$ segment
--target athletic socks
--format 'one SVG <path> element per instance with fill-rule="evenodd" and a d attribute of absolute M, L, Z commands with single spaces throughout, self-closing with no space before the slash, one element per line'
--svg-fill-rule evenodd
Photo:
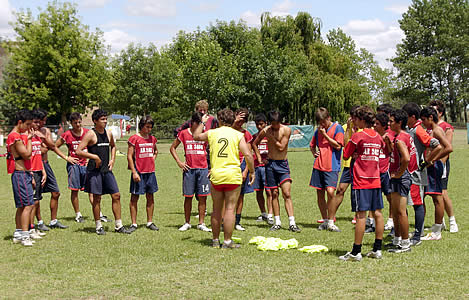
<path fill-rule="evenodd" d="M 81 212 L 77 212 L 76 214 L 76 218 L 82 217 L 82 216 Z"/>
<path fill-rule="evenodd" d="M 15 229 L 15 231 L 13 235 L 13 237 L 17 239 L 21 239 L 21 235 L 22 231 L 21 229 Z"/>
<path fill-rule="evenodd" d="M 102 228 L 102 225 L 101 220 L 97 220 L 96 222 L 95 220 L 96 225 L 96 229 Z"/>
<path fill-rule="evenodd" d="M 115 223 L 115 227 L 116 229 L 120 229 L 123 225 L 122 224 L 122 220 L 120 219 L 118 220 L 116 220 Z"/>
<path fill-rule="evenodd" d="M 423 205 L 414 205 L 415 217 L 415 234 L 413 237 L 413 239 L 420 240 L 424 227 L 425 212 L 424 207 Z"/>
<path fill-rule="evenodd" d="M 392 244 L 396 246 L 399 245 L 402 239 L 401 237 L 394 237 L 392 241 Z"/>
<path fill-rule="evenodd" d="M 276 216 L 274 217 L 275 221 L 275 225 L 279 225 L 280 226 L 281 225 L 280 216 Z"/>
<path fill-rule="evenodd" d="M 104 216 L 100 210 L 100 218 Z"/>
<path fill-rule="evenodd" d="M 235 225 L 239 225 L 240 223 L 241 218 L 241 214 L 236 214 L 235 219 Z"/>
<path fill-rule="evenodd" d="M 231 242 L 231 240 L 224 240 L 224 242 L 222 242 L 226 245 L 229 245 Z"/>
<path fill-rule="evenodd" d="M 375 241 L 373 245 L 373 252 L 375 252 L 382 249 L 382 239 L 375 239 Z"/>
<path fill-rule="evenodd" d="M 353 246 L 351 254 L 355 256 L 360 253 L 361 253 L 361 249 L 362 245 L 361 244 L 357 245 L 358 244 L 353 244 Z"/>
<path fill-rule="evenodd" d="M 402 246 L 400 247 L 407 248 L 411 246 L 411 244 L 409 239 L 403 239 L 400 244 Z"/>
<path fill-rule="evenodd" d="M 292 226 L 296 225 L 295 218 L 294 216 L 290 216 L 289 219 L 289 225 Z"/>
<path fill-rule="evenodd" d="M 152 222 L 147 222 L 146 226 L 148 227 L 149 226 L 154 223 Z M 136 228 L 137 226 L 137 224 L 131 224 L 134 225 Z"/>
<path fill-rule="evenodd" d="M 30 237 L 29 231 L 21 231 L 21 238 L 22 240 L 26 239 Z"/>
<path fill-rule="evenodd" d="M 334 220 L 333 219 L 329 219 L 328 222 L 328 226 L 330 226 L 334 225 Z"/>
<path fill-rule="evenodd" d="M 435 233 L 440 233 L 441 235 L 442 225 L 442 224 L 434 224 L 432 230 Z"/>
<path fill-rule="evenodd" d="M 449 220 L 450 226 L 452 224 L 456 224 L 455 216 L 451 216 L 450 218 L 449 216 Z"/>
<path fill-rule="evenodd" d="M 52 226 L 56 225 L 57 221 L 57 219 L 52 220 L 50 221 L 50 225 Z"/>
<path fill-rule="evenodd" d="M 273 218 L 273 214 L 267 214 L 267 216 L 269 219 Z"/>
<path fill-rule="evenodd" d="M 44 221 L 43 220 L 39 220 L 38 223 L 38 225 L 40 225 L 44 224 Z"/>

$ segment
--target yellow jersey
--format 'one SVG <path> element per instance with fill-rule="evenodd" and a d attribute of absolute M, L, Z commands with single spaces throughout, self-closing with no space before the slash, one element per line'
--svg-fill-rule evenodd
<path fill-rule="evenodd" d="M 348 127 L 346 123 L 345 125 L 342 126 L 344 130 L 344 144 L 343 149 L 345 149 L 346 144 L 347 144 L 351 137 L 348 133 L 347 130 Z M 346 167 L 350 168 L 351 166 L 351 162 L 352 158 L 351 156 L 348 160 L 343 159 L 343 167 Z M 363 130 L 364 129 L 358 129 L 357 132 L 359 132 Z"/>
<path fill-rule="evenodd" d="M 244 138 L 244 134 L 230 127 L 223 126 L 219 128 L 207 131 L 210 150 L 210 156 L 211 168 L 210 179 L 213 185 L 226 184 L 242 184 L 242 177 L 239 156 L 239 141 Z"/>

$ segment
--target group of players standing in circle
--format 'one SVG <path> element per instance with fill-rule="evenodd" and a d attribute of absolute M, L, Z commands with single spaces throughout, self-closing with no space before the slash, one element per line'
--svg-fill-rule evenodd
<path fill-rule="evenodd" d="M 319 230 L 340 231 L 334 222 L 336 213 L 348 186 L 352 185 L 351 197 L 356 225 L 353 250 L 338 258 L 344 260 L 361 260 L 361 244 L 365 232 L 376 232 L 374 247 L 366 256 L 380 259 L 384 229 L 392 229 L 394 237 L 389 252 L 400 253 L 410 251 L 410 247 L 419 245 L 421 239 L 439 240 L 444 226 L 443 219 L 445 208 L 449 216 L 451 233 L 458 231 L 447 186 L 453 127 L 440 119 L 444 112 L 444 105 L 439 101 L 432 101 L 431 105 L 421 110 L 417 104 L 409 103 L 401 109 L 394 109 L 388 105 L 379 105 L 377 114 L 368 106 L 352 107 L 346 126 L 332 121 L 327 109 L 319 108 L 314 115 L 318 125 L 310 144 L 314 162 L 310 185 L 317 189 L 318 204 L 322 217 Z M 8 172 L 12 174 L 12 185 L 17 211 L 13 242 L 30 246 L 50 228 L 67 228 L 57 220 L 58 199 L 60 194 L 55 176 L 47 161 L 47 151 L 52 150 L 67 162 L 68 184 L 77 222 L 84 222 L 78 203 L 78 191 L 83 190 L 89 194 L 98 236 L 105 234 L 102 222 L 110 221 L 100 212 L 101 195 L 111 194 L 116 232 L 129 234 L 136 230 L 137 203 L 140 195 L 146 195 L 147 229 L 158 231 L 158 227 L 153 223 L 154 195 L 158 188 L 155 172 L 155 160 L 158 153 L 156 138 L 150 134 L 155 122 L 147 115 L 138 123 L 139 133 L 129 137 L 127 159 L 130 172 L 130 211 L 132 223 L 128 229 L 122 226 L 120 192 L 112 172 L 116 155 L 116 146 L 112 133 L 106 129 L 107 113 L 100 109 L 95 110 L 91 116 L 95 126 L 91 130 L 81 127 L 81 115 L 73 112 L 70 117 L 71 128 L 53 143 L 50 130 L 44 127 L 48 115 L 45 111 L 39 109 L 32 112 L 25 110 L 17 112 L 15 126 L 7 140 L 7 158 Z M 281 113 L 277 111 L 255 115 L 255 121 L 258 132 L 253 136 L 242 126 L 248 121 L 249 111 L 243 108 L 233 111 L 226 109 L 219 111 L 216 119 L 208 114 L 208 102 L 202 100 L 196 103 L 196 110 L 191 119 L 175 130 L 175 139 L 169 151 L 183 172 L 183 186 L 185 222 L 178 230 L 185 231 L 192 227 L 190 223 L 192 199 L 195 195 L 198 201 L 199 223 L 196 228 L 213 234 L 213 248 L 239 248 L 231 239 L 233 230 L 245 230 L 241 223 L 244 194 L 256 191 L 256 197 L 261 213 L 258 220 L 267 222 L 273 231 L 281 229 L 279 195 L 281 190 L 289 220 L 289 231 L 301 232 L 295 221 L 291 191 L 292 182 L 287 156 L 291 129 L 282 123 Z M 423 199 L 426 194 L 432 196 L 435 207 L 435 223 L 430 234 L 422 238 L 425 213 Z M 44 192 L 51 192 L 51 221 L 47 227 L 41 219 L 40 201 Z M 406 204 L 413 205 L 415 212 L 415 231 L 410 240 Z M 212 197 L 211 229 L 204 224 L 207 195 Z M 389 219 L 384 225 L 382 192 L 390 203 Z M 179 159 L 176 149 L 182 143 L 186 160 Z M 64 155 L 59 149 L 64 143 L 68 146 L 69 156 Z M 224 233 L 224 241 L 221 245 L 218 239 L 222 228 Z M 343 159 L 343 172 L 339 178 Z M 34 218 L 39 221 L 34 226 Z"/>

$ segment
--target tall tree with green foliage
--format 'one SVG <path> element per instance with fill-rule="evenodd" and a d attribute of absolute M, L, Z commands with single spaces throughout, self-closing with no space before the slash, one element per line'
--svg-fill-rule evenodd
<path fill-rule="evenodd" d="M 17 35 L 16 43 L 8 43 L 8 51 L 11 56 L 8 64 L 5 69 L 5 81 L 1 91 L 6 100 L 21 108 L 30 108 L 41 107 L 48 110 L 52 114 L 59 115 L 64 122 L 66 115 L 73 111 L 84 112 L 87 107 L 98 105 L 108 99 L 113 88 L 112 78 L 108 69 L 108 61 L 101 31 L 90 32 L 88 27 L 82 24 L 77 14 L 76 5 L 52 1 L 35 19 L 30 10 L 16 13 L 16 20 L 13 27 Z"/>

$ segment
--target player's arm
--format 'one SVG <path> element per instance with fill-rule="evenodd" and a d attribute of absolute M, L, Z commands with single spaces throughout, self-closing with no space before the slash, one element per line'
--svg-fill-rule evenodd
<path fill-rule="evenodd" d="M 269 128 L 269 125 L 259 132 L 256 138 L 253 142 L 252 144 L 252 148 L 258 160 L 259 164 L 262 164 L 262 160 L 260 152 L 258 148 L 258 147 L 260 143 L 263 139 L 265 137 L 267 128 Z"/>
<path fill-rule="evenodd" d="M 62 137 L 58 137 L 58 138 L 55 143 L 55 148 L 58 149 L 65 143 L 64 139 Z M 65 160 L 70 163 L 73 164 L 74 164 L 78 163 L 79 159 L 73 157 L 67 156 L 66 156 Z"/>
<path fill-rule="evenodd" d="M 345 149 L 343 155 L 343 159 L 346 160 L 350 158 L 353 154 L 355 152 L 356 146 L 355 142 L 352 140 L 346 144 Z"/>
<path fill-rule="evenodd" d="M 156 142 L 155 141 L 154 148 L 154 155 L 153 157 L 155 160 L 158 154 L 158 150 Z"/>
<path fill-rule="evenodd" d="M 407 168 L 410 161 L 410 155 L 408 151 L 407 146 L 401 141 L 397 141 L 396 146 L 400 155 L 400 162 L 399 169 L 397 173 L 393 173 L 391 174 L 391 178 L 400 178 L 404 173 Z"/>
<path fill-rule="evenodd" d="M 251 185 L 254 183 L 255 177 L 254 163 L 252 154 L 244 138 L 242 138 L 239 143 L 239 148 L 242 153 L 243 153 L 247 166 L 246 170 L 249 170 L 250 183 Z"/>
<path fill-rule="evenodd" d="M 32 133 L 29 133 L 28 136 L 27 144 L 26 145 L 20 140 L 19 139 L 15 141 L 12 145 L 14 146 L 15 151 L 23 160 L 27 160 L 31 159 L 32 151 Z"/>
<path fill-rule="evenodd" d="M 47 179 L 47 174 L 43 166 L 42 169 L 42 174 L 41 185 L 43 188 L 45 184 Z M 41 163 L 42 165 L 42 160 Z"/>
<path fill-rule="evenodd" d="M 454 133 L 452 129 L 451 128 L 447 128 L 445 132 L 444 131 L 445 135 L 445 136 L 449 143 L 452 145 L 453 137 Z M 444 156 L 446 157 L 442 157 L 441 160 L 444 164 L 446 161 L 449 157 L 450 156 L 448 156 Z"/>
<path fill-rule="evenodd" d="M 108 131 L 108 135 L 110 143 L 111 153 L 111 158 L 108 165 L 109 169 L 109 171 L 112 171 L 113 166 L 115 162 L 116 152 L 117 151 L 115 141 L 113 135 L 111 131 Z"/>
<path fill-rule="evenodd" d="M 61 152 L 59 148 L 57 148 L 55 143 L 53 142 L 51 132 L 49 128 L 45 128 L 44 126 L 45 131 L 44 138 L 43 136 L 42 141 L 46 146 L 48 150 L 52 150 L 53 151 L 64 160 L 68 161 L 68 156 L 67 156 Z M 42 153 L 42 148 L 41 151 Z"/>
<path fill-rule="evenodd" d="M 193 135 L 194 140 L 199 141 L 208 141 L 208 134 L 207 132 L 203 132 L 203 128 L 209 116 L 208 115 L 204 115 L 202 118 L 202 122 L 198 125 Z"/>
<path fill-rule="evenodd" d="M 452 151 L 453 153 L 453 149 L 451 144 L 446 137 L 445 134 L 442 129 L 438 126 L 433 130 L 433 135 L 440 143 L 443 149 L 441 150 L 435 160 L 448 156 Z"/>
<path fill-rule="evenodd" d="M 342 147 L 342 145 L 336 140 L 330 137 L 327 133 L 325 128 L 321 127 L 319 129 L 319 133 L 323 135 L 331 147 L 336 150 L 340 150 Z"/>
<path fill-rule="evenodd" d="M 277 142 L 276 143 L 276 147 L 277 145 L 279 151 L 281 152 L 285 151 L 288 147 L 289 140 L 291 135 L 291 128 L 286 126 L 285 125 L 283 133 L 279 141 Z"/>
<path fill-rule="evenodd" d="M 134 157 L 135 149 L 134 145 L 132 145 L 129 141 L 128 146 L 127 156 L 128 166 L 131 171 L 132 175 L 132 178 L 134 182 L 138 182 L 140 181 L 140 177 L 135 167 Z"/>
<path fill-rule="evenodd" d="M 177 138 L 176 138 L 170 147 L 170 152 L 172 156 L 176 162 L 179 167 L 184 171 L 188 171 L 190 168 L 186 163 L 181 161 L 179 158 L 176 150 L 177 148 L 180 144 L 181 143 L 179 139 Z"/>
<path fill-rule="evenodd" d="M 87 145 L 93 145 L 91 144 L 95 143 L 95 139 L 97 138 L 95 134 L 92 130 L 89 130 L 84 136 L 77 148 L 75 152 L 77 156 L 88 159 L 95 160 L 96 164 L 96 169 L 97 167 L 98 169 L 101 164 L 101 160 L 98 155 L 94 154 L 85 151 L 83 150 L 89 146 Z"/>

